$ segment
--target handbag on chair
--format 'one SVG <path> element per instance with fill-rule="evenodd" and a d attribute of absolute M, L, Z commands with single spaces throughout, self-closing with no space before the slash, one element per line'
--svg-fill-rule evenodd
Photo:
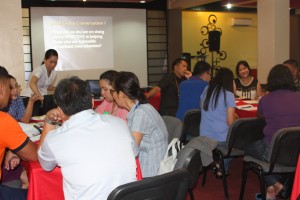
<path fill-rule="evenodd" d="M 179 139 L 178 138 L 174 138 L 170 143 L 168 146 L 166 153 L 163 160 L 161 160 L 160 164 L 159 173 L 158 173 L 159 175 L 173 171 L 175 165 L 177 160 L 177 154 L 181 149 L 181 143 Z M 172 154 L 169 154 L 170 153 Z"/>

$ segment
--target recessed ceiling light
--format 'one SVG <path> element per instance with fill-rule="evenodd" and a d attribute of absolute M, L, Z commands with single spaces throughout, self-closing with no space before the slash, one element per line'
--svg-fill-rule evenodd
<path fill-rule="evenodd" d="M 86 2 L 86 0 L 83 0 L 83 2 Z"/>
<path fill-rule="evenodd" d="M 145 3 L 146 1 L 145 0 L 141 0 L 140 3 Z"/>
<path fill-rule="evenodd" d="M 227 5 L 226 3 L 226 7 L 229 9 L 231 9 L 232 5 L 233 4 L 228 3 Z"/>

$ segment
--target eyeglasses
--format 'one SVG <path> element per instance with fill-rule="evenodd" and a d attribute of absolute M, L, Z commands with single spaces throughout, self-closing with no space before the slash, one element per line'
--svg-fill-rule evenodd
<path fill-rule="evenodd" d="M 113 93 L 117 90 L 111 89 L 110 89 L 110 94 L 113 95 Z"/>

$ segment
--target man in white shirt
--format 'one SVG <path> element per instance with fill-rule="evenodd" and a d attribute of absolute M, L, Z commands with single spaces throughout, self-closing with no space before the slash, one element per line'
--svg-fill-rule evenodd
<path fill-rule="evenodd" d="M 136 167 L 134 154 L 132 148 L 132 139 L 126 123 L 121 119 L 108 115 L 97 114 L 92 109 L 92 97 L 86 82 L 76 77 L 62 80 L 57 86 L 54 95 L 54 99 L 58 107 L 52 110 L 47 113 L 43 130 L 39 144 L 38 157 L 41 165 L 47 172 L 58 166 L 62 168 L 64 196 L 66 200 L 75 199 L 93 200 L 97 199 L 101 200 L 106 199 L 110 192 L 119 185 L 134 181 L 136 180 Z M 58 128 L 56 124 L 60 120 L 64 121 L 62 126 Z"/>

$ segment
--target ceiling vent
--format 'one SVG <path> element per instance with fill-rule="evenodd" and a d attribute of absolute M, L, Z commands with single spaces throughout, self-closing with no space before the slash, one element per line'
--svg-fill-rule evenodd
<path fill-rule="evenodd" d="M 232 18 L 232 24 L 230 25 L 235 26 L 249 26 L 253 25 L 253 20 L 250 18 Z"/>

